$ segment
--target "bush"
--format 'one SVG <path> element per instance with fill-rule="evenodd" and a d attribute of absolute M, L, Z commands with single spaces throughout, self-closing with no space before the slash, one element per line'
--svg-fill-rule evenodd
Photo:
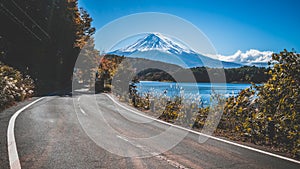
<path fill-rule="evenodd" d="M 1 63 L 0 64 L 0 110 L 2 110 L 7 107 L 12 105 L 17 101 L 22 101 L 27 98 L 32 96 L 33 94 L 34 84 L 32 79 L 28 76 L 23 77 L 23 75 L 18 71 L 12 68 Z"/>
<path fill-rule="evenodd" d="M 253 86 L 258 93 L 255 97 L 255 89 L 245 89 L 236 97 L 228 98 L 224 111 L 223 119 L 219 126 L 221 128 L 228 131 L 233 132 L 245 140 L 249 140 L 255 144 L 268 145 L 278 149 L 280 151 L 290 153 L 296 158 L 300 158 L 300 90 L 299 86 L 300 82 L 300 54 L 298 54 L 285 50 L 278 54 L 273 54 L 272 58 L 276 62 L 273 67 L 269 72 L 271 77 L 263 86 Z"/>

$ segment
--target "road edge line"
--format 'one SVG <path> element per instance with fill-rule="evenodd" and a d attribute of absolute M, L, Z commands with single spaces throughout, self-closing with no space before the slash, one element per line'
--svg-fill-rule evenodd
<path fill-rule="evenodd" d="M 178 129 L 185 130 L 192 133 L 210 138 L 218 141 L 232 145 L 246 149 L 274 157 L 292 162 L 299 164 L 300 164 L 300 161 L 279 155 L 269 152 L 255 148 L 244 145 L 230 141 L 219 138 L 209 135 L 204 134 L 193 130 L 182 127 L 177 125 L 171 124 L 161 120 L 154 118 L 130 109 L 117 102 L 113 97 L 108 94 L 105 93 L 103 94 L 110 98 L 113 102 L 125 109 L 143 117 L 148 118 L 167 125 L 178 128 Z"/>
<path fill-rule="evenodd" d="M 20 109 L 14 113 L 14 115 L 10 118 L 8 127 L 7 132 L 7 143 L 9 160 L 10 168 L 13 169 L 21 169 L 21 167 L 18 154 L 17 149 L 14 132 L 15 121 L 19 114 L 26 109 L 32 105 L 45 98 L 43 97 L 40 98 L 28 104 Z"/>

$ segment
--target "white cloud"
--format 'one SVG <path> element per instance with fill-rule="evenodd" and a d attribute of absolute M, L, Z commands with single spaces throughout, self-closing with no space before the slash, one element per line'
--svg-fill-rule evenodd
<path fill-rule="evenodd" d="M 235 54 L 227 56 L 222 55 L 218 54 L 217 56 L 219 60 L 231 62 L 241 63 L 245 64 L 258 63 L 266 63 L 270 61 L 271 61 L 272 57 L 272 51 L 261 51 L 253 49 L 251 49 L 243 53 L 242 51 L 238 50 Z"/>

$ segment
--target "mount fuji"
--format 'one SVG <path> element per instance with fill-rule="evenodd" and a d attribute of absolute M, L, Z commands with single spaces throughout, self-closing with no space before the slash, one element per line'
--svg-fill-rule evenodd
<path fill-rule="evenodd" d="M 149 33 L 145 37 L 138 40 L 134 43 L 124 48 L 112 51 L 107 54 L 113 54 L 127 57 L 136 58 L 143 58 L 151 60 L 159 61 L 167 63 L 175 64 L 185 68 L 199 67 L 203 66 L 215 68 L 216 67 L 233 68 L 242 66 L 243 65 L 231 62 L 221 61 L 203 55 L 195 52 L 184 45 L 180 43 L 159 33 Z"/>

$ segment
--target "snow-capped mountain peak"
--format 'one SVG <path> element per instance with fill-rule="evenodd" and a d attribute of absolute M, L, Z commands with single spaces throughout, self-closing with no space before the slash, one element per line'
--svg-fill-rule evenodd
<path fill-rule="evenodd" d="M 170 39 L 171 38 L 168 38 L 159 33 L 151 33 L 149 34 L 143 38 L 139 39 L 137 42 L 122 49 L 120 49 L 120 51 L 125 52 L 140 52 L 151 51 L 156 50 L 168 53 L 181 54 L 182 52 L 189 53 L 195 53 L 187 47 L 180 43 Z"/>
<path fill-rule="evenodd" d="M 107 54 L 113 54 L 121 56 L 129 57 L 134 58 L 142 58 L 168 63 L 175 64 L 184 67 L 199 67 L 203 66 L 210 67 L 222 67 L 222 63 L 224 67 L 238 67 L 242 66 L 239 64 L 228 62 L 224 62 L 205 56 L 195 52 L 191 49 L 177 40 L 172 38 L 167 37 L 159 33 L 149 33 L 144 37 L 138 40 L 134 43 L 126 47 L 113 51 L 112 51 Z"/>

